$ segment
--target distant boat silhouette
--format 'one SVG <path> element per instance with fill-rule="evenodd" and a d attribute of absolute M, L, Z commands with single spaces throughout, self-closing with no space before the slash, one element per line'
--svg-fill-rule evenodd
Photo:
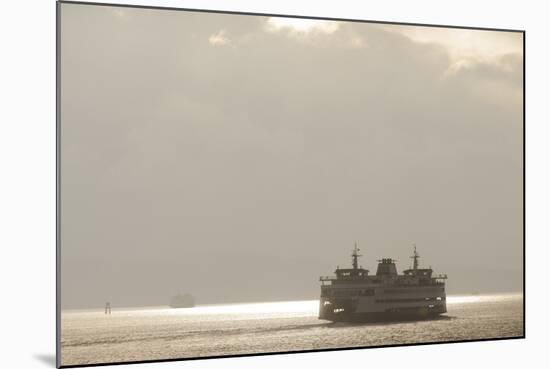
<path fill-rule="evenodd" d="M 170 302 L 169 306 L 172 308 L 190 308 L 195 306 L 195 301 L 194 297 L 190 294 L 186 293 L 187 294 L 179 294 L 173 297 Z"/>

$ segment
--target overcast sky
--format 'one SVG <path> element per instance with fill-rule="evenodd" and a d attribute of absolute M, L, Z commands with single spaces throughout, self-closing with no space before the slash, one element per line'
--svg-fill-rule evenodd
<path fill-rule="evenodd" d="M 411 243 L 417 244 L 422 264 L 449 275 L 448 293 L 518 291 L 522 289 L 522 170 L 522 120 L 523 62 L 521 33 L 305 20 L 266 17 L 61 4 L 61 235 L 62 305 L 66 308 L 95 307 L 110 301 L 113 306 L 165 305 L 178 292 L 192 292 L 199 303 L 311 299 L 319 297 L 319 276 L 349 265 L 353 242 L 358 241 L 363 253 L 360 263 L 374 273 L 379 257 L 396 258 L 399 271 L 410 266 Z"/>

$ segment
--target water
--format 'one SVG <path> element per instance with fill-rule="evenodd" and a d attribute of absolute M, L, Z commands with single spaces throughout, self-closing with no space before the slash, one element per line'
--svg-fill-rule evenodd
<path fill-rule="evenodd" d="M 440 319 L 428 321 L 397 323 L 375 323 L 367 324 L 333 323 L 317 319 L 318 301 L 302 301 L 267 303 L 201 306 L 189 309 L 172 309 L 165 307 L 120 310 L 114 309 L 112 315 L 105 315 L 103 311 L 62 311 L 62 364 L 66 365 L 198 357 L 349 347 L 371 346 L 506 337 L 515 337 L 523 335 L 523 297 L 520 293 L 476 296 L 448 296 L 447 301 L 448 314 Z"/>

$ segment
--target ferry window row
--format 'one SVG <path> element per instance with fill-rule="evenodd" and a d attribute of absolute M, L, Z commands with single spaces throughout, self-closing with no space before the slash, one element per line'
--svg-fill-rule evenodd
<path fill-rule="evenodd" d="M 384 292 L 386 294 L 397 294 L 414 293 L 418 293 L 433 294 L 441 292 L 444 292 L 444 288 L 423 288 L 419 290 L 420 289 L 412 288 L 408 288 L 406 289 L 385 289 Z"/>
<path fill-rule="evenodd" d="M 398 303 L 415 302 L 436 301 L 442 301 L 446 299 L 443 297 L 438 297 L 440 296 L 436 297 L 416 298 L 396 298 L 380 299 L 376 299 L 375 302 L 378 303 Z"/>
<path fill-rule="evenodd" d="M 321 297 L 337 296 L 374 296 L 375 292 L 374 289 L 338 289 L 332 290 L 332 294 L 330 289 L 323 289 L 321 292 Z"/>

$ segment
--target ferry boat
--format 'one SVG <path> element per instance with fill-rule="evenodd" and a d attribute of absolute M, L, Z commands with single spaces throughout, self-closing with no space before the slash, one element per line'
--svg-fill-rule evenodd
<path fill-rule="evenodd" d="M 444 274 L 434 275 L 432 268 L 419 268 L 419 255 L 414 245 L 413 262 L 412 268 L 403 271 L 403 274 L 398 274 L 394 258 L 384 258 L 378 261 L 376 275 L 369 275 L 369 270 L 361 268 L 358 264 L 359 250 L 356 243 L 352 255 L 352 268 L 344 269 L 337 268 L 334 277 L 320 277 L 321 289 L 319 312 L 319 319 L 334 321 L 388 321 L 411 320 L 434 318 L 447 312 L 446 303 L 445 281 L 448 276 Z"/>
<path fill-rule="evenodd" d="M 172 308 L 191 308 L 195 306 L 195 301 L 194 297 L 190 294 L 187 293 L 182 295 L 180 294 L 177 295 L 172 298 L 169 305 Z"/>

